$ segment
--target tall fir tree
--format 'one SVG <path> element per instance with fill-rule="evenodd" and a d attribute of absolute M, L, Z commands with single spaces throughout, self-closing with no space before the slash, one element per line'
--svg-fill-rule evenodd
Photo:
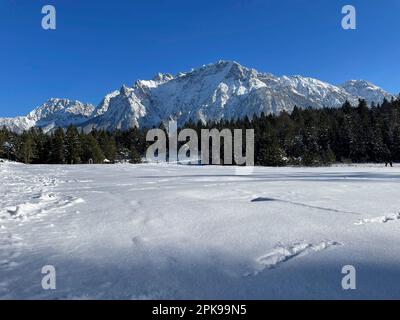
<path fill-rule="evenodd" d="M 72 125 L 67 128 L 65 139 L 66 161 L 69 164 L 79 164 L 81 161 L 81 153 L 82 151 L 81 146 L 81 142 L 79 137 L 79 133 L 76 127 Z"/>
<path fill-rule="evenodd" d="M 51 148 L 49 158 L 50 156 L 49 162 L 55 164 L 64 164 L 66 159 L 65 155 L 66 151 L 65 146 L 65 134 L 63 129 L 61 128 L 57 128 L 51 137 L 50 148 Z"/>

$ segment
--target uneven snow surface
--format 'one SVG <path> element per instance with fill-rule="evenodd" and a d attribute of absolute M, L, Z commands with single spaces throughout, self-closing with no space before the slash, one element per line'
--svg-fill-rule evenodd
<path fill-rule="evenodd" d="M 241 299 L 318 298 L 323 299 L 400 298 L 400 202 L 399 191 L 400 169 L 375 166 L 363 166 L 319 168 L 258 168 L 250 175 L 235 175 L 235 169 L 227 167 L 160 165 L 134 165 L 30 166 L 6 162 L 0 164 L 0 299 Z M 54 265 L 57 273 L 57 290 L 44 291 L 41 286 L 42 277 L 41 270 L 44 265 Z M 352 264 L 357 270 L 357 290 L 342 291 L 342 268 Z"/>

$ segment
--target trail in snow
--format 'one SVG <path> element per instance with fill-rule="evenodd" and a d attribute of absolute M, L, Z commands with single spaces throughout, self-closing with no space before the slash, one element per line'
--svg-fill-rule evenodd
<path fill-rule="evenodd" d="M 358 215 L 362 215 L 362 213 L 355 212 L 342 210 L 317 206 L 301 203 L 290 201 L 279 199 L 264 197 L 258 197 L 250 201 L 255 202 L 263 202 L 276 201 L 284 203 L 292 204 L 293 205 L 300 206 L 308 208 L 321 210 L 331 212 L 342 213 Z"/>
<path fill-rule="evenodd" d="M 19 270 L 23 270 L 25 266 L 29 268 L 29 262 L 21 258 L 25 250 L 29 248 L 29 243 L 24 239 L 26 235 L 26 231 L 31 232 L 33 237 L 40 237 L 45 230 L 38 230 L 35 228 L 29 228 L 29 222 L 46 220 L 46 216 L 54 212 L 60 213 L 69 207 L 75 204 L 82 203 L 82 199 L 70 196 L 54 191 L 57 186 L 64 181 L 54 176 L 54 172 L 33 175 L 25 172 L 26 166 L 19 164 L 5 162 L 0 165 L 0 176 L 1 180 L 0 191 L 2 194 L 0 201 L 0 297 L 4 294 L 6 298 L 13 289 L 13 282 L 8 278 L 14 278 L 5 276 L 5 274 Z M 28 226 L 27 231 L 21 228 L 26 225 Z M 24 272 L 21 272 L 21 276 L 24 276 Z M 36 248 L 30 251 L 33 253 Z"/>
<path fill-rule="evenodd" d="M 20 164 L 10 164 L 6 162 L 2 164 L 1 178 L 3 187 L 2 189 L 3 195 L 0 200 L 0 219 L 5 219 L 10 218 L 18 220 L 24 220 L 32 218 L 38 218 L 43 216 L 52 210 L 59 210 L 83 201 L 82 199 L 56 193 L 51 191 L 62 181 L 52 176 L 40 175 L 18 175 L 15 170 L 6 170 L 13 166 L 20 168 L 24 166 Z"/>

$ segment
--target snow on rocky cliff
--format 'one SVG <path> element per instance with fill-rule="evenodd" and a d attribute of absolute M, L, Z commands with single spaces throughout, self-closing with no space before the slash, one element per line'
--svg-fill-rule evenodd
<path fill-rule="evenodd" d="M 50 131 L 54 128 L 59 127 L 66 127 L 72 124 L 79 125 L 88 120 L 91 116 L 95 108 L 89 104 L 84 104 L 78 101 L 73 101 L 66 99 L 61 99 L 51 98 L 42 105 L 36 108 L 25 117 L 9 118 L 0 118 L 0 126 L 5 126 L 13 131 L 20 132 L 35 127 L 40 127 L 46 132 Z"/>
<path fill-rule="evenodd" d="M 183 124 L 189 120 L 205 122 L 227 119 L 239 119 L 246 116 L 251 118 L 255 115 L 277 113 L 293 110 L 294 106 L 306 108 L 340 107 L 346 100 L 353 104 L 357 103 L 360 98 L 364 99 L 369 103 L 381 103 L 385 98 L 390 100 L 393 96 L 382 89 L 366 81 L 349 81 L 339 87 L 316 79 L 299 76 L 276 76 L 244 67 L 233 61 L 219 61 L 219 62 L 198 68 L 186 73 L 179 73 L 175 77 L 169 74 L 158 74 L 151 81 L 139 80 L 132 87 L 122 86 L 121 89 L 108 94 L 96 108 L 90 105 L 63 99 L 51 99 L 25 117 L 0 119 L 0 124 L 16 131 L 22 131 L 34 126 L 41 127 L 48 131 L 57 126 L 65 127 L 71 124 L 77 125 L 88 131 L 94 128 L 110 130 L 117 129 L 125 130 L 134 127 L 149 127 L 156 126 L 171 119 L 177 120 L 179 124 Z"/>

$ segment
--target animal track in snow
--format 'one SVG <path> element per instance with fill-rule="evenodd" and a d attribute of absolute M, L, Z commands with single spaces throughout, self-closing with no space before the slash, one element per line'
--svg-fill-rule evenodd
<path fill-rule="evenodd" d="M 318 252 L 324 250 L 328 248 L 342 245 L 341 243 L 334 241 L 322 241 L 315 244 L 310 243 L 304 242 L 297 242 L 287 245 L 278 244 L 272 251 L 256 259 L 258 266 L 257 270 L 253 272 L 245 274 L 247 276 L 256 275 L 265 270 L 266 269 L 271 269 L 275 268 L 281 264 L 291 259 L 299 256 L 303 256 L 313 252 Z"/>

